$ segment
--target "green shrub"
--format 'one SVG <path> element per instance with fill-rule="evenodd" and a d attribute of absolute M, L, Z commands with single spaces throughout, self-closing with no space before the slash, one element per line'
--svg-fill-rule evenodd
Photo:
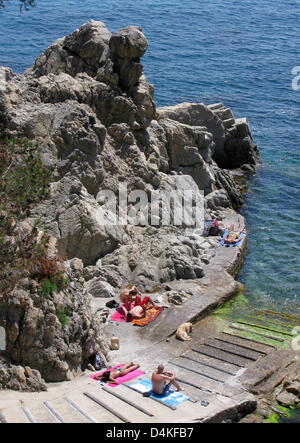
<path fill-rule="evenodd" d="M 44 280 L 42 284 L 39 292 L 41 296 L 45 297 L 49 295 L 51 295 L 58 290 L 56 283 L 51 281 L 52 280 Z"/>
<path fill-rule="evenodd" d="M 65 327 L 69 321 L 69 317 L 71 316 L 72 312 L 70 308 L 69 307 L 65 307 L 62 311 L 57 311 L 56 313 L 57 317 L 59 320 L 63 328 L 65 328 Z"/>

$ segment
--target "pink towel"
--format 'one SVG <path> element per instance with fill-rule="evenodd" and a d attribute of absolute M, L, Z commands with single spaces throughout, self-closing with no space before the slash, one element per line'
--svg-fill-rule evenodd
<path fill-rule="evenodd" d="M 141 375 L 145 374 L 145 372 L 138 369 L 136 370 L 131 372 L 123 376 L 119 377 L 116 377 L 118 378 L 114 380 L 118 383 L 117 384 L 111 383 L 109 383 L 109 386 L 112 387 L 116 387 L 120 384 L 124 383 L 140 376 Z M 94 378 L 102 374 L 107 371 L 111 371 L 120 367 L 125 366 L 121 364 L 107 370 L 104 370 L 96 374 L 94 374 L 89 378 L 96 379 Z"/>
<path fill-rule="evenodd" d="M 111 317 L 110 320 L 121 322 L 126 322 L 126 319 L 124 314 L 117 310 L 120 308 L 118 308 Z"/>

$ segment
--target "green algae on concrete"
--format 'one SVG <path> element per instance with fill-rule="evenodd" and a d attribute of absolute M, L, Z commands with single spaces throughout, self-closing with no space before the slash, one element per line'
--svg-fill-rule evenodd
<path fill-rule="evenodd" d="M 285 316 L 281 316 L 281 313 L 277 313 L 269 311 L 258 311 L 249 301 L 242 291 L 237 296 L 224 303 L 221 307 L 218 307 L 211 315 L 219 326 L 224 328 L 224 332 L 230 333 L 247 339 L 254 340 L 278 349 L 289 349 L 291 340 L 293 336 L 292 331 L 293 324 L 287 323 L 289 320 L 294 322 L 296 318 L 290 319 Z M 283 323 L 277 320 L 283 318 Z M 277 319 L 270 318 L 270 314 Z"/>
<path fill-rule="evenodd" d="M 231 315 L 235 312 L 243 312 L 244 309 L 245 311 L 248 304 L 249 306 L 249 302 L 243 292 L 241 292 L 233 298 L 227 301 L 221 306 L 216 309 L 212 314 L 213 315 Z"/>
<path fill-rule="evenodd" d="M 279 405 L 275 405 L 277 406 L 273 408 L 277 411 L 268 418 L 263 422 L 267 423 L 300 423 L 300 407 L 290 408 L 284 407 Z"/>

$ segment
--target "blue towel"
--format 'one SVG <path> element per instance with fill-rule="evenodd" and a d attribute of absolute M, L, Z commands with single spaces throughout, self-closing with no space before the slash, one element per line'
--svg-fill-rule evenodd
<path fill-rule="evenodd" d="M 225 230 L 223 236 L 220 242 L 221 245 L 227 247 L 234 247 L 242 243 L 243 240 L 246 235 L 245 233 L 241 233 L 239 236 L 243 238 L 238 242 L 234 244 L 227 244 L 225 241 L 226 236 L 228 235 L 230 231 L 226 229 Z"/>
<path fill-rule="evenodd" d="M 188 397 L 180 392 L 173 391 L 172 389 L 166 389 L 163 395 L 158 395 L 152 392 L 152 384 L 150 380 L 146 379 L 142 379 L 135 382 L 128 384 L 142 393 L 147 392 L 149 396 L 154 398 L 158 400 L 167 405 L 175 407 L 183 402 L 188 400 Z"/>

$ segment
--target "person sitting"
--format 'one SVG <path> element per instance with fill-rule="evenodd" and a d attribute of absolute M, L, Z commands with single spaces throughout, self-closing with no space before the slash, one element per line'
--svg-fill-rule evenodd
<path fill-rule="evenodd" d="M 175 376 L 172 372 L 166 371 L 165 372 L 164 367 L 161 363 L 153 373 L 151 378 L 152 384 L 152 391 L 156 394 L 161 396 L 166 394 L 171 385 L 175 387 L 177 391 L 182 391 L 184 390 L 179 384 L 176 380 Z"/>
<path fill-rule="evenodd" d="M 239 232 L 235 232 L 234 229 L 234 225 L 232 225 L 229 227 L 229 231 L 228 233 L 224 239 L 224 243 L 228 245 L 233 245 L 241 241 L 244 237 L 240 235 L 243 233 L 245 233 L 246 227 L 245 227 Z"/>
<path fill-rule="evenodd" d="M 109 371 L 109 370 L 106 371 L 101 374 L 97 375 L 94 379 L 108 383 L 119 384 L 114 380 L 117 378 L 126 375 L 131 372 L 139 368 L 140 366 L 141 365 L 131 362 L 127 364 L 126 364 L 119 368 L 114 369 Z"/>

